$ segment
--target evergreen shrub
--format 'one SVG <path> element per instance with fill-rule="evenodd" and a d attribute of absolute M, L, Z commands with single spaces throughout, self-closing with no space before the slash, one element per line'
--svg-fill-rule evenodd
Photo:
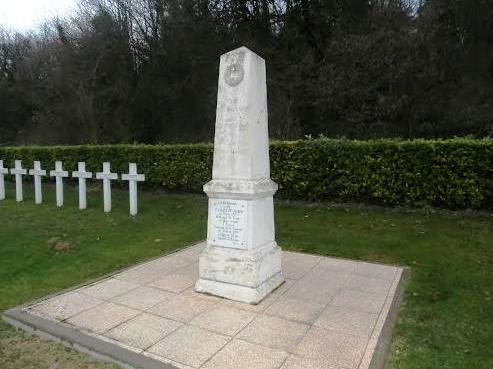
<path fill-rule="evenodd" d="M 456 209 L 462 208 L 493 209 L 493 139 L 483 139 L 457 138 L 445 140 L 414 140 L 410 141 L 387 139 L 361 141 L 355 140 L 321 138 L 288 142 L 272 142 L 270 150 L 272 179 L 278 183 L 280 188 L 277 196 L 285 199 L 317 201 L 329 200 L 338 201 L 356 201 L 391 205 L 422 206 L 432 206 Z M 202 192 L 202 186 L 211 178 L 213 149 L 212 144 L 168 145 L 110 145 L 58 146 L 48 147 L 40 146 L 0 147 L 0 157 L 6 166 L 12 167 L 15 159 L 22 159 L 24 168 L 31 168 L 33 160 L 40 160 L 44 169 L 49 170 L 53 168 L 55 159 L 63 161 L 65 170 L 75 170 L 79 161 L 85 161 L 88 171 L 100 171 L 104 161 L 111 162 L 113 172 L 127 173 L 129 162 L 137 162 L 139 172 L 146 175 L 145 186 L 156 187 L 175 192 Z"/>

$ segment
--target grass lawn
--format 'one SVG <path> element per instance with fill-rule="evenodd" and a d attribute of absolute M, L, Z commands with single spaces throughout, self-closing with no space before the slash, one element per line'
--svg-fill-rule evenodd
<path fill-rule="evenodd" d="M 409 211 L 360 206 L 288 204 L 279 202 L 276 206 L 277 240 L 283 249 L 412 266 L 412 276 L 395 334 L 388 368 L 425 369 L 489 369 L 493 368 L 493 214 Z M 140 194 L 140 215 L 134 220 L 128 216 L 127 192 L 113 191 L 114 209 L 110 215 L 103 214 L 100 190 L 92 189 L 89 195 L 89 209 L 82 212 L 77 209 L 75 188 L 66 188 L 66 206 L 60 210 L 55 207 L 53 186 L 45 189 L 45 204 L 36 206 L 32 202 L 32 187 L 25 185 L 25 203 L 18 204 L 14 202 L 13 185 L 8 183 L 8 200 L 0 202 L 0 311 L 152 257 L 205 238 L 207 203 L 205 197 L 145 192 Z M 0 369 L 109 369 L 117 366 L 97 362 L 57 344 L 42 341 L 0 323 Z M 57 244 L 61 251 L 53 249 Z"/>

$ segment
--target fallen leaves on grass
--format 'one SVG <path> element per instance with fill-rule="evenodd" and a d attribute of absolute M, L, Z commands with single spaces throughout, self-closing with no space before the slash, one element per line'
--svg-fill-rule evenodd
<path fill-rule="evenodd" d="M 73 249 L 73 245 L 68 241 L 64 240 L 59 240 L 54 244 L 53 249 L 58 252 L 67 252 L 72 250 Z"/>
<path fill-rule="evenodd" d="M 57 252 L 66 252 L 70 251 L 74 248 L 71 242 L 70 242 L 66 240 L 62 239 L 62 237 L 52 237 L 46 242 L 50 245 L 51 245 L 53 250 Z M 65 237 L 66 235 L 67 234 L 62 235 Z"/>
<path fill-rule="evenodd" d="M 54 237 L 50 238 L 47 242 L 48 244 L 53 245 L 57 243 L 60 239 L 60 237 Z"/>

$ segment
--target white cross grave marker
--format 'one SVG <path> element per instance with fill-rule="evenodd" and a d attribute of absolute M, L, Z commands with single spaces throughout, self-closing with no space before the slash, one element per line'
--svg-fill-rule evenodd
<path fill-rule="evenodd" d="M 23 200 L 22 176 L 27 174 L 27 170 L 22 168 L 22 161 L 20 160 L 15 160 L 15 168 L 11 169 L 10 168 L 10 173 L 14 175 L 15 175 L 16 189 L 16 201 L 18 202 L 22 202 Z"/>
<path fill-rule="evenodd" d="M 99 179 L 103 181 L 103 186 L 104 208 L 104 212 L 111 212 L 111 180 L 117 180 L 119 175 L 115 173 L 111 173 L 110 164 L 109 162 L 103 162 L 103 172 L 96 173 L 96 179 Z"/>
<path fill-rule="evenodd" d="M 34 176 L 35 198 L 35 204 L 41 204 L 42 202 L 42 191 L 41 178 L 42 176 L 46 176 L 46 171 L 41 169 L 41 166 L 40 161 L 34 161 L 34 168 L 29 170 L 29 175 Z"/>
<path fill-rule="evenodd" d="M 63 166 L 61 161 L 56 161 L 55 164 L 55 170 L 50 171 L 50 176 L 56 178 L 56 201 L 57 207 L 62 207 L 64 202 L 63 195 L 64 197 L 63 188 L 63 178 L 65 178 L 69 176 L 69 175 L 68 171 L 63 171 Z"/>
<path fill-rule="evenodd" d="M 138 210 L 137 199 L 137 183 L 145 181 L 145 175 L 137 173 L 137 167 L 136 163 L 129 163 L 129 174 L 122 174 L 122 180 L 129 182 L 129 194 L 130 210 L 130 214 L 133 216 L 137 215 Z"/>
<path fill-rule="evenodd" d="M 9 173 L 9 170 L 3 166 L 3 160 L 0 160 L 0 200 L 4 200 L 5 198 L 5 186 L 4 175 Z"/>
<path fill-rule="evenodd" d="M 92 178 L 93 174 L 92 172 L 86 172 L 85 162 L 78 162 L 78 171 L 72 172 L 72 177 L 78 178 L 79 192 L 79 209 L 83 210 L 87 208 L 86 193 L 86 179 Z"/>

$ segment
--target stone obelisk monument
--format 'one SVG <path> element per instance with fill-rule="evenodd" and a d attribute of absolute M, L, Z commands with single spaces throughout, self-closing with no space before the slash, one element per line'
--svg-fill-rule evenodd
<path fill-rule="evenodd" d="M 281 269 L 281 251 L 275 240 L 273 197 L 278 187 L 270 178 L 268 123 L 265 61 L 244 46 L 221 56 L 219 76 L 212 180 L 203 187 L 209 198 L 207 244 L 200 257 L 199 268 L 199 278 L 195 287 L 196 291 L 254 304 L 258 303 L 284 281 Z"/>

